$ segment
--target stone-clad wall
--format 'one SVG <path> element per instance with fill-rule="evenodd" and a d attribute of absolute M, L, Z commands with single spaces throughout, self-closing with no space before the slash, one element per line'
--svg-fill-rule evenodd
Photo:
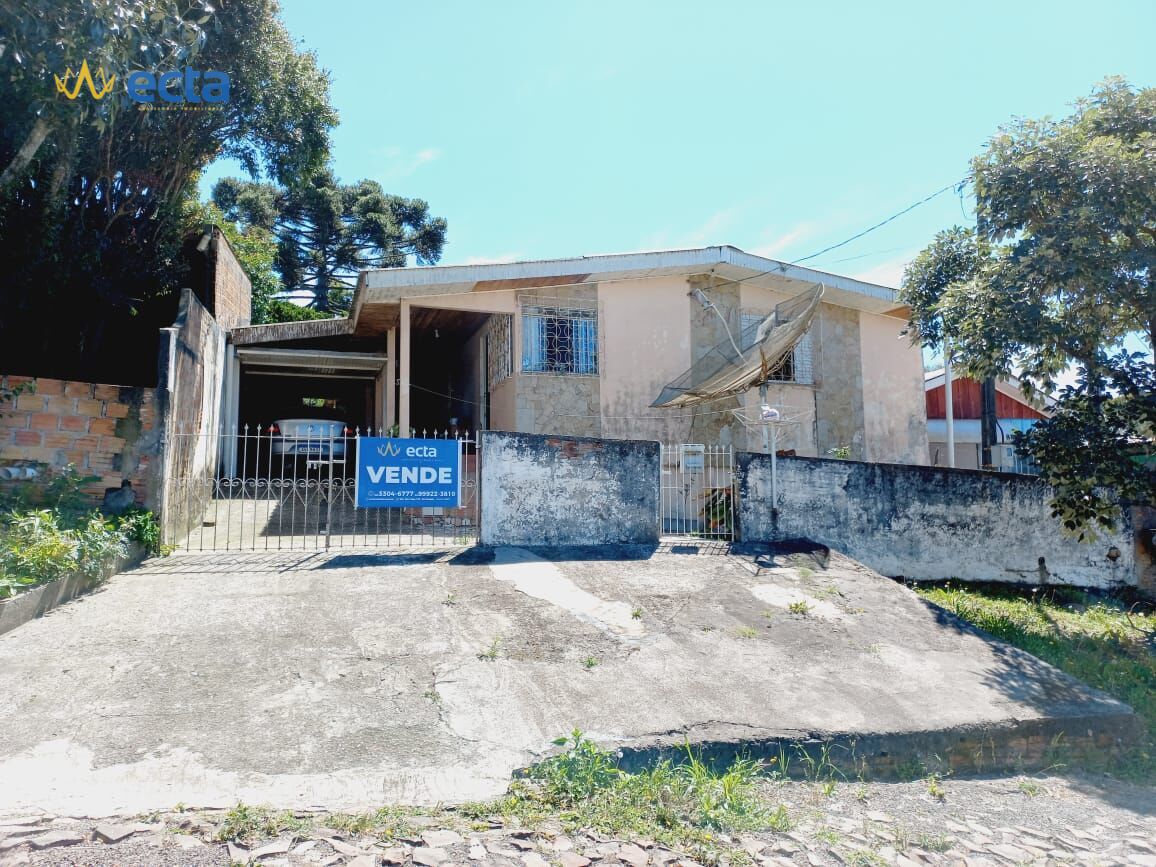
<path fill-rule="evenodd" d="M 119 487 L 125 478 L 132 482 L 139 503 L 148 496 L 149 469 L 158 447 L 153 389 L 11 375 L 0 377 L 0 382 L 11 389 L 26 386 L 13 403 L 0 404 L 0 467 L 48 467 L 59 470 L 72 463 L 81 475 L 98 477 L 83 490 L 98 504 L 106 488 Z"/>
<path fill-rule="evenodd" d="M 1063 536 L 1059 522 L 1050 515 L 1048 486 L 1035 477 L 965 470 L 794 457 L 777 459 L 777 515 L 772 514 L 770 456 L 742 453 L 735 457 L 739 499 L 739 531 L 744 542 L 805 538 L 834 548 L 885 575 L 927 580 L 1003 581 L 1021 583 L 1051 583 L 1103 588 L 1121 584 L 1143 585 L 1143 570 L 1137 568 L 1131 518 L 1119 529 L 1088 545 Z M 1121 554 L 1114 564 L 1106 555 L 1114 546 Z"/>
<path fill-rule="evenodd" d="M 594 439 L 487 431 L 482 433 L 481 486 L 481 543 L 492 545 L 592 545 L 622 543 L 657 543 L 660 466 L 658 442 Z"/>

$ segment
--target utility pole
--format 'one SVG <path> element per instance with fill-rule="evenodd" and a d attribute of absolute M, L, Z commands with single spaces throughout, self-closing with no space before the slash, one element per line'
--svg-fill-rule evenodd
<path fill-rule="evenodd" d="M 996 408 L 996 382 L 994 377 L 988 377 L 983 380 L 981 388 L 981 440 L 982 462 L 985 467 L 994 465 L 993 454 L 993 448 L 996 443 L 997 433 Z"/>
<path fill-rule="evenodd" d="M 952 355 L 950 339 L 945 337 L 944 342 L 944 360 L 945 386 L 944 393 L 946 410 L 945 414 L 946 432 L 947 465 L 950 469 L 955 467 L 955 450 L 953 396 L 952 383 L 953 379 L 952 370 Z"/>

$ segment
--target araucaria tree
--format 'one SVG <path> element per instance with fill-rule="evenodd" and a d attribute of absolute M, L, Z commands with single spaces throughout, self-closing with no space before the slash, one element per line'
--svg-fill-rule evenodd
<path fill-rule="evenodd" d="M 366 180 L 346 185 L 340 184 L 329 169 L 316 172 L 302 183 L 285 188 L 228 177 L 217 183 L 212 194 L 213 201 L 229 218 L 274 232 L 278 240 L 277 268 L 287 295 L 294 296 L 321 313 L 347 310 L 359 270 L 371 267 L 403 267 L 411 257 L 419 264 L 434 264 L 440 259 L 445 239 L 446 220 L 430 216 L 427 202 L 386 194 L 378 182 Z"/>
<path fill-rule="evenodd" d="M 1076 382 L 1061 389 L 1052 416 L 1016 438 L 1017 449 L 1033 458 L 1054 490 L 1053 510 L 1068 531 L 1087 539 L 1117 521 L 1121 502 L 1156 503 L 1156 362 L 1156 323 L 1156 88 L 1136 90 L 1120 79 L 1108 79 L 1063 120 L 1019 120 L 999 132 L 972 162 L 970 177 L 976 200 L 976 226 L 945 231 L 909 265 L 900 298 L 910 306 L 914 337 L 937 349 L 949 338 L 957 368 L 975 379 L 1016 374 L 1028 391 L 1054 392 L 1060 375 L 1075 371 Z"/>

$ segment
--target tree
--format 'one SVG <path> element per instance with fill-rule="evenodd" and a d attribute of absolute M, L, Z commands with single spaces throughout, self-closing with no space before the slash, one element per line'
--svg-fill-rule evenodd
<path fill-rule="evenodd" d="M 1058 377 L 1075 368 L 1078 381 L 1062 390 L 1052 416 L 1016 439 L 1017 449 L 1035 459 L 1054 491 L 1053 510 L 1070 532 L 1091 539 L 1097 527 L 1111 527 L 1119 515 L 1119 498 L 1138 503 L 1156 502 L 1156 483 L 1150 458 L 1156 433 L 1156 291 L 1156 87 L 1137 91 L 1119 79 L 1108 79 L 1063 120 L 1020 120 L 1001 130 L 972 162 L 970 178 L 976 197 L 976 227 L 942 231 L 905 272 L 900 298 L 909 307 L 913 337 L 936 349 L 950 336 L 957 366 L 974 379 L 1017 374 L 1028 392 L 1056 390 Z M 1147 353 L 1126 350 L 1127 338 L 1147 344 Z"/>
<path fill-rule="evenodd" d="M 201 0 L 21 0 L 0 6 L 0 98 L 6 109 L 0 120 L 0 163 L 7 181 L 0 189 L 0 253 L 6 265 L 6 288 L 0 299 L 0 367 L 23 370 L 32 357 L 43 375 L 119 376 L 126 384 L 148 376 L 153 365 L 142 363 L 154 346 L 155 327 L 171 322 L 174 297 L 186 274 L 180 244 L 188 231 L 197 175 L 213 158 L 237 157 L 248 170 L 286 184 L 310 175 L 328 159 L 328 132 L 337 119 L 328 101 L 328 79 L 311 54 L 297 50 L 279 18 L 276 0 L 226 0 L 211 7 Z M 73 101 L 57 94 L 54 78 L 86 61 L 93 76 L 98 66 L 121 79 L 129 69 L 165 70 L 195 61 L 197 68 L 227 70 L 232 81 L 229 101 L 214 111 L 140 111 L 119 86 L 98 101 L 83 92 Z"/>
<path fill-rule="evenodd" d="M 445 238 L 446 220 L 430 216 L 426 201 L 387 195 L 377 181 L 365 180 L 343 186 L 328 168 L 312 175 L 305 184 L 287 188 L 226 177 L 215 186 L 211 197 L 228 219 L 274 231 L 279 245 L 277 266 L 287 294 L 309 297 L 309 307 L 323 313 L 347 310 L 359 270 L 372 267 L 403 267 L 411 256 L 420 264 L 435 264 L 440 258 Z"/>

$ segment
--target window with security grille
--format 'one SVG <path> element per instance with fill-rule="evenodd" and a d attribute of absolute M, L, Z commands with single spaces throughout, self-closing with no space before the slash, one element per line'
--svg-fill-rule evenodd
<path fill-rule="evenodd" d="M 585 375 L 596 375 L 598 371 L 597 309 L 578 309 L 570 307 L 526 306 L 522 310 L 522 371 L 528 373 L 543 373 Z"/>
<path fill-rule="evenodd" d="M 810 385 L 814 384 L 813 369 L 812 330 L 808 329 L 791 352 L 786 355 L 775 370 L 771 372 L 768 381 Z M 743 311 L 741 315 L 741 332 L 745 348 L 753 343 L 758 326 L 767 315 L 762 313 Z"/>

